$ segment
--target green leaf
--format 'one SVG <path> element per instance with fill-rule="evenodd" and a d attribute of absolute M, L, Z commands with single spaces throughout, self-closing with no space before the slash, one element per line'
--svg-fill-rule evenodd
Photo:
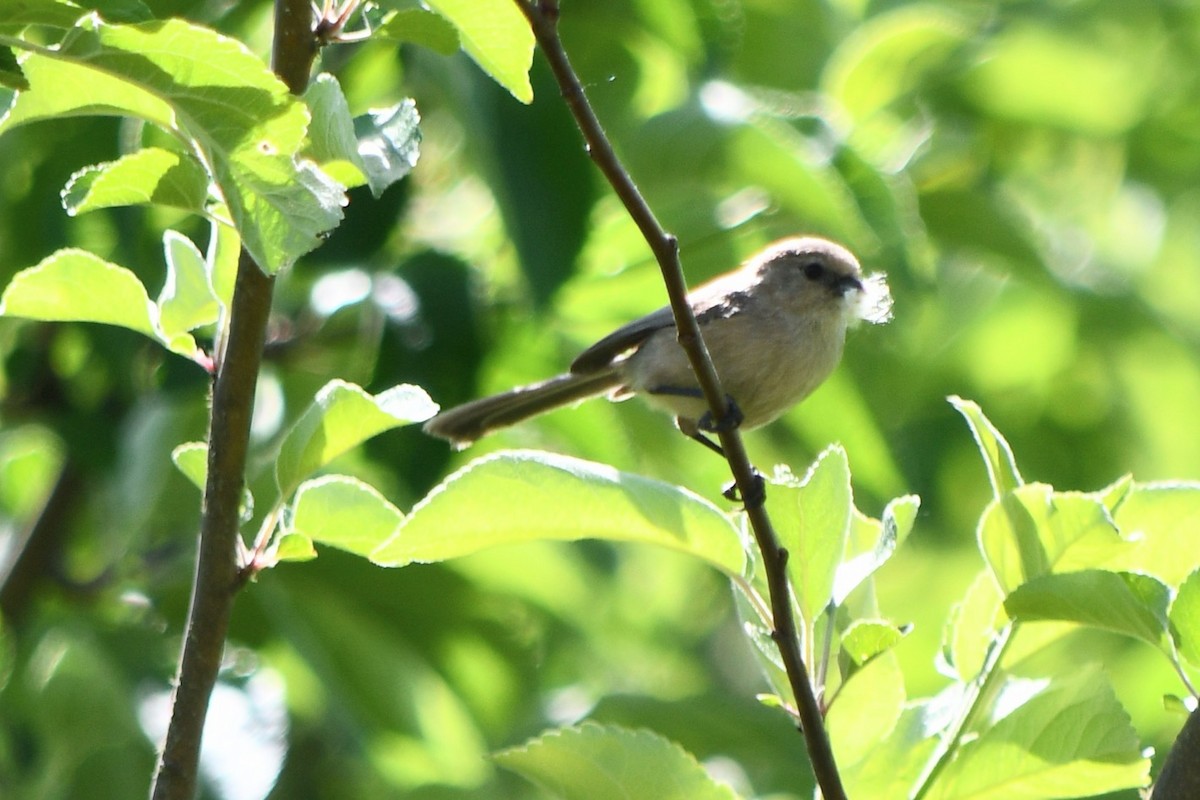
<path fill-rule="evenodd" d="M 1048 620 L 1074 622 L 1120 633 L 1144 640 L 1155 646 L 1161 646 L 1167 627 L 1167 610 L 1170 599 L 1170 589 L 1155 578 L 1134 573 L 1088 570 L 1064 574 L 1049 575 L 1034 579 L 1019 587 L 1006 598 L 1004 605 L 1010 617 L 1019 621 Z"/>
<path fill-rule="evenodd" d="M 325 172 L 349 187 L 359 186 L 366 182 L 366 166 L 359 155 L 358 144 L 348 103 L 337 79 L 328 73 L 321 73 L 314 78 L 302 97 L 310 110 L 312 122 L 309 128 L 310 147 L 307 154 L 320 164 Z"/>
<path fill-rule="evenodd" d="M 1024 482 L 1015 463 L 1015 458 L 1009 445 L 1002 435 L 984 415 L 977 403 L 953 396 L 948 400 L 964 417 L 970 427 L 986 466 L 994 497 L 998 498 L 1005 493 L 1022 486 Z"/>
<path fill-rule="evenodd" d="M 166 279 L 158 300 L 161 327 L 165 336 L 170 339 L 199 327 L 217 322 L 219 312 L 219 304 L 209 284 L 206 260 L 190 239 L 175 231 L 168 230 L 164 234 L 164 246 L 167 269 Z"/>
<path fill-rule="evenodd" d="M 372 560 L 386 566 L 400 566 L 414 562 L 433 562 L 464 556 L 493 546 L 540 539 L 572 541 L 588 538 L 654 544 L 693 555 L 732 575 L 741 575 L 746 559 L 736 526 L 716 506 L 682 488 L 587 461 L 535 451 L 516 451 L 491 454 L 473 462 L 449 477 L 414 507 L 396 535 L 372 555 Z"/>
<path fill-rule="evenodd" d="M 62 28 L 70 27 L 87 12 L 79 6 L 56 0 L 0 0 L 0 18 L 5 26 L 16 30 L 31 25 L 41 25 Z"/>
<path fill-rule="evenodd" d="M 313 402 L 286 435 L 276 462 L 276 480 L 282 496 L 286 498 L 307 478 L 339 455 L 384 431 L 427 419 L 437 412 L 437 407 L 421 388 L 409 385 L 398 385 L 374 397 L 356 385 L 335 379 L 326 384 L 317 394 Z"/>
<path fill-rule="evenodd" d="M 906 699 L 903 674 L 895 654 L 886 654 L 871 661 L 847 679 L 831 702 L 826 719 L 830 739 L 839 765 L 850 766 L 870 757 L 878 745 L 890 736 L 901 715 Z"/>
<path fill-rule="evenodd" d="M 289 561 L 308 561 L 316 558 L 318 554 L 313 545 L 312 541 L 302 534 L 294 533 L 287 533 L 280 538 L 274 550 L 274 558 L 276 562 Z"/>
<path fill-rule="evenodd" d="M 417 163 L 421 136 L 419 127 L 420 117 L 413 100 L 407 99 L 388 109 L 376 109 L 351 120 L 348 104 L 336 79 L 326 74 L 318 75 L 305 94 L 305 101 L 311 110 L 314 121 L 310 131 L 311 144 L 310 153 L 327 171 L 349 186 L 369 183 L 373 196 L 378 197 L 390 186 L 408 174 Z"/>
<path fill-rule="evenodd" d="M 209 177 L 203 167 L 194 157 L 174 151 L 154 147 L 141 150 L 114 161 L 87 167 L 73 175 L 62 193 L 63 207 L 71 216 L 102 208 L 143 204 L 153 204 L 197 212 L 202 211 L 208 192 Z"/>
<path fill-rule="evenodd" d="M 977 575 L 968 588 L 962 600 L 954 606 L 944 633 L 943 658 L 955 677 L 964 682 L 971 680 L 982 671 L 1003 619 L 1001 611 L 1004 599 L 991 572 L 985 568 Z"/>
<path fill-rule="evenodd" d="M 981 519 L 978 534 L 980 547 L 1002 588 L 1007 594 L 1026 581 L 1054 572 L 1060 573 L 1111 566 L 1115 559 L 1137 545 L 1120 536 L 1105 506 L 1094 496 L 1080 493 L 1058 492 L 1043 484 L 1030 484 L 1010 493 L 991 503 Z"/>
<path fill-rule="evenodd" d="M 206 481 L 208 452 L 206 443 L 201 442 L 192 442 L 179 445 L 172 450 L 171 458 L 177 469 L 202 492 L 205 490 Z"/>
<path fill-rule="evenodd" d="M 851 798 L 906 798 L 938 743 L 934 735 L 943 725 L 944 710 L 940 697 L 922 702 L 915 702 L 901 708 L 899 716 L 891 726 L 891 733 L 882 740 L 875 743 L 869 756 L 852 763 L 842 763 L 842 753 L 836 753 L 847 796 Z"/>
<path fill-rule="evenodd" d="M 210 227 L 211 232 L 206 257 L 206 261 L 210 285 L 215 296 L 223 309 L 229 309 L 236 281 L 236 277 L 241 251 L 241 239 L 235 228 L 214 219 Z"/>
<path fill-rule="evenodd" d="M 388 109 L 375 110 L 354 119 L 354 132 L 358 139 L 358 149 L 373 196 L 378 197 L 390 186 L 404 177 L 414 168 L 419 157 L 419 147 L 421 136 L 419 127 L 420 117 L 413 100 L 407 99 Z"/>
<path fill-rule="evenodd" d="M 0 46 L 0 85 L 20 91 L 27 90 L 29 85 L 13 52 L 9 47 Z"/>
<path fill-rule="evenodd" d="M 977 739 L 965 744 L 934 784 L 928 799 L 975 798 L 991 800 L 1013 800 L 1020 798 L 1083 797 L 1147 785 L 1150 762 L 1144 756 L 1130 720 L 1101 671 L 1093 666 L 1085 666 L 1060 679 L 1012 681 L 1005 689 L 997 702 L 1000 708 L 1021 704 L 992 726 L 983 730 Z"/>
<path fill-rule="evenodd" d="M 1200 564 L 1200 550 L 1195 545 L 1196 530 L 1200 527 L 1200 484 L 1185 482 L 1135 485 L 1118 508 L 1114 518 L 1121 531 L 1127 532 L 1136 545 L 1115 560 L 1109 567 L 1153 574 L 1169 586 L 1179 586 Z"/>
<path fill-rule="evenodd" d="M 19 95 L 0 131 L 25 123 L 74 115 L 113 114 L 142 118 L 172 132 L 197 150 L 201 160 L 212 168 L 212 176 L 251 255 L 266 272 L 274 273 L 314 248 L 341 219 L 342 190 L 312 164 L 297 159 L 308 122 L 307 110 L 258 58 L 237 41 L 180 20 L 157 21 L 130 25 L 108 25 L 92 15 L 70 33 L 58 49 L 32 51 L 22 64 L 32 89 Z"/>
<path fill-rule="evenodd" d="M 521 102 L 530 103 L 533 97 L 528 75 L 531 66 L 535 39 L 527 21 L 515 3 L 510 0 L 428 0 L 428 5 L 452 23 L 457 29 L 463 48 L 483 70 Z"/>
<path fill-rule="evenodd" d="M 0 298 L 0 315 L 47 321 L 93 322 L 123 327 L 149 336 L 172 351 L 191 358 L 198 348 L 191 336 L 180 332 L 168 337 L 160 328 L 158 307 L 150 302 L 144 286 L 134 273 L 118 265 L 107 262 L 92 253 L 75 249 L 63 249 L 37 264 L 16 274 Z"/>
<path fill-rule="evenodd" d="M 891 501 L 885 509 L 881 522 L 855 512 L 842 562 L 837 567 L 832 593 L 833 604 L 840 606 L 848 595 L 888 561 L 897 548 L 911 532 L 920 503 L 919 496 L 909 495 Z"/>
<path fill-rule="evenodd" d="M 48 321 L 83 321 L 115 325 L 136 331 L 156 339 L 160 338 L 156 323 L 156 311 L 139 279 L 130 271 L 83 250 L 64 249 L 48 257 L 37 265 L 18 272 L 0 298 L 0 315 Z"/>
<path fill-rule="evenodd" d="M 104 19 L 114 22 L 140 22 L 149 20 L 154 18 L 154 13 L 147 5 L 139 0 L 86 0 L 78 4 L 99 12 Z"/>
<path fill-rule="evenodd" d="M 1171 634 L 1178 653 L 1193 666 L 1200 667 L 1200 569 L 1192 573 L 1181 585 L 1171 606 L 1169 616 Z"/>
<path fill-rule="evenodd" d="M 849 467 L 845 451 L 835 444 L 824 451 L 800 482 L 787 475 L 780 475 L 767 491 L 767 507 L 781 543 L 789 551 L 788 572 L 803 619 L 810 625 L 831 601 L 837 568 L 844 554 L 853 509 Z"/>
<path fill-rule="evenodd" d="M 455 27 L 444 17 L 421 8 L 405 8 L 396 12 L 381 26 L 374 31 L 374 35 L 397 41 L 418 44 L 428 48 L 442 55 L 451 56 L 460 49 L 459 34 Z"/>
<path fill-rule="evenodd" d="M 564 800 L 595 800 L 599 798 L 621 798 L 625 800 L 731 800 L 737 796 L 730 787 L 715 782 L 693 757 L 676 744 L 648 730 L 631 730 L 616 726 L 585 723 L 579 726 L 548 732 L 520 746 L 496 753 L 492 758 L 499 764 L 520 774 Z"/>
<path fill-rule="evenodd" d="M 879 620 L 857 620 L 851 624 L 842 637 L 842 650 L 852 659 L 855 664 L 860 666 L 895 646 L 908 633 L 892 623 Z"/>
<path fill-rule="evenodd" d="M 208 460 L 208 448 L 205 442 L 191 442 L 179 445 L 173 449 L 171 456 L 173 462 L 178 470 L 203 494 L 206 490 L 206 484 Z M 244 486 L 241 504 L 240 515 L 243 522 L 247 521 L 253 516 L 254 498 L 249 488 Z"/>
<path fill-rule="evenodd" d="M 368 555 L 383 542 L 393 535 L 403 519 L 403 514 L 371 486 L 353 477 L 338 475 L 330 475 L 304 482 L 297 490 L 289 527 L 289 533 L 299 533 L 312 541 L 333 546 L 360 555 Z"/>

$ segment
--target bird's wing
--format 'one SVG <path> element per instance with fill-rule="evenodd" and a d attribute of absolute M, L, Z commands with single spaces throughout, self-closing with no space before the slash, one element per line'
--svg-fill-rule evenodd
<path fill-rule="evenodd" d="M 581 353 L 571 364 L 570 371 L 577 374 L 591 372 L 609 367 L 615 359 L 643 342 L 656 331 L 674 326 L 674 318 L 670 307 L 664 307 L 625 325 L 600 340 Z"/>
<path fill-rule="evenodd" d="M 600 340 L 585 350 L 572 363 L 569 370 L 573 373 L 585 373 L 607 368 L 621 355 L 643 343 L 652 333 L 665 328 L 673 328 L 675 323 L 672 308 L 666 306 L 625 325 Z M 730 276 L 724 276 L 700 286 L 689 294 L 689 299 L 698 321 L 702 324 L 712 319 L 729 317 L 739 313 L 753 296 L 744 289 L 733 291 L 728 289 L 726 283 Z"/>

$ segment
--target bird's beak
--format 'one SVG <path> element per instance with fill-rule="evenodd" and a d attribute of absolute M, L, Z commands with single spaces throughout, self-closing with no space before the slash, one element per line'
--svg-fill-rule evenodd
<path fill-rule="evenodd" d="M 864 291 L 864 286 L 860 279 L 852 275 L 847 275 L 837 279 L 832 287 L 835 293 L 839 296 L 844 296 L 852 290 L 860 293 Z"/>

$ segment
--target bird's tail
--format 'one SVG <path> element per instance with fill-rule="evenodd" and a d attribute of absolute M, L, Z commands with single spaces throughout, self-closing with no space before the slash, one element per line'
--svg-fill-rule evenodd
<path fill-rule="evenodd" d="M 536 415 L 617 388 L 622 382 L 614 369 L 579 374 L 567 373 L 538 383 L 516 388 L 503 393 L 475 400 L 442 412 L 426 422 L 424 428 L 426 433 L 449 441 L 458 447 L 465 447 L 486 434 L 500 428 L 509 426 Z"/>

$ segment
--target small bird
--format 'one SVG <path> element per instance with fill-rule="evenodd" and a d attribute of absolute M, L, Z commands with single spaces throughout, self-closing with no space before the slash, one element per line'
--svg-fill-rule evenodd
<path fill-rule="evenodd" d="M 864 277 L 857 259 L 844 247 L 818 237 L 781 239 L 762 250 L 738 268 L 694 288 L 687 296 L 730 404 L 731 415 L 743 430 L 768 424 L 810 394 L 827 378 L 841 358 L 847 328 L 861 320 L 882 323 L 891 318 L 891 297 L 883 274 Z M 717 428 L 683 348 L 679 345 L 671 307 L 664 307 L 616 330 L 579 354 L 565 374 L 451 408 L 426 421 L 423 430 L 463 448 L 488 433 L 564 405 L 604 393 L 615 401 L 636 394 L 674 415 L 681 432 L 719 451 L 703 434 Z"/>

